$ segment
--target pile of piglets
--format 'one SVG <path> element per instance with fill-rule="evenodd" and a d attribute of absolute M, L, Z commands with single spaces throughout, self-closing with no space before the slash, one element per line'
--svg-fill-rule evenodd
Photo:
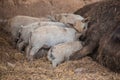
<path fill-rule="evenodd" d="M 69 13 L 64 13 L 60 14 L 56 14 L 52 16 L 48 16 L 43 18 L 38 18 L 27 16 L 23 16 L 19 15 L 9 19 L 5 28 L 7 31 L 11 33 L 13 44 L 13 46 L 19 50 L 21 52 L 26 54 L 26 58 L 29 60 L 33 60 L 34 59 L 36 54 L 39 54 L 42 58 L 44 53 L 45 55 L 46 53 L 48 60 L 52 62 L 53 67 L 55 67 L 64 61 L 69 60 L 69 57 L 73 54 L 78 51 L 82 48 L 82 41 L 79 41 L 79 37 L 86 31 L 88 23 L 86 18 L 83 18 L 82 16 Z M 43 52 L 48 49 L 47 53 Z"/>

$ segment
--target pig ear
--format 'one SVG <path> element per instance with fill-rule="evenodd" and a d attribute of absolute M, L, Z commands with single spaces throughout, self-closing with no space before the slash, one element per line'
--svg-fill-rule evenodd
<path fill-rule="evenodd" d="M 88 18 L 83 18 L 85 19 L 81 20 L 81 22 L 86 23 L 88 23 L 89 22 L 91 18 L 90 17 L 86 17 Z"/>
<path fill-rule="evenodd" d="M 23 28 L 25 27 L 23 25 L 19 25 L 21 26 L 19 30 L 20 33 L 22 31 L 22 27 Z"/>

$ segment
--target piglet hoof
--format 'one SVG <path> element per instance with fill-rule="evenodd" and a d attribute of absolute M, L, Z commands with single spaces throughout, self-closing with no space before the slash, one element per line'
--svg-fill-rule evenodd
<path fill-rule="evenodd" d="M 57 66 L 57 64 L 54 60 L 52 63 L 53 68 L 56 68 Z"/>
<path fill-rule="evenodd" d="M 78 60 L 82 58 L 82 56 L 80 52 L 80 51 L 75 52 L 77 53 L 73 53 L 75 54 L 70 56 L 70 60 Z"/>
<path fill-rule="evenodd" d="M 53 66 L 53 70 L 54 69 L 58 66 Z"/>
<path fill-rule="evenodd" d="M 53 68 L 56 68 L 58 66 L 56 64 L 52 64 Z"/>
<path fill-rule="evenodd" d="M 29 55 L 27 58 L 27 61 L 33 61 L 33 55 Z"/>

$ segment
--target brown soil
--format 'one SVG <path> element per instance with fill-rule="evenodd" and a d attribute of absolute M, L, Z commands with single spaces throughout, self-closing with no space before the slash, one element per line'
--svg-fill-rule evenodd
<path fill-rule="evenodd" d="M 34 61 L 31 63 L 26 61 L 26 60 L 23 54 L 22 54 L 15 49 L 13 47 L 11 44 L 11 40 L 8 33 L 4 33 L 6 32 L 1 28 L 5 26 L 2 26 L 1 24 L 0 29 L 0 80 L 120 80 L 120 75 L 109 70 L 100 65 L 94 61 L 89 57 L 86 57 L 80 60 L 70 61 L 60 64 L 57 68 L 53 69 L 51 64 L 50 63 L 45 57 Z M 0 5 L 0 11 L 2 10 L 0 17 L 1 18 L 9 18 L 19 14 L 24 15 L 35 16 L 39 17 L 44 16 L 51 13 L 51 9 L 54 13 L 67 12 L 72 12 L 84 5 L 83 1 L 87 1 L 85 2 L 88 3 L 91 1 L 95 1 L 93 0 L 83 0 L 74 2 L 76 1 L 74 0 L 59 0 L 51 0 L 47 1 L 47 0 L 24 0 L 8 0 L 0 0 L 2 2 Z M 45 7 L 45 4 L 49 4 L 51 5 L 46 5 Z M 67 1 L 71 1 L 70 3 Z M 59 8 L 60 10 L 60 11 L 58 10 Z M 54 7 L 49 7 L 52 6 Z"/>
<path fill-rule="evenodd" d="M 0 11 L 1 13 L 0 18 L 8 18 L 12 17 L 16 15 L 26 15 L 39 17 L 43 16 L 42 17 L 47 15 L 50 14 L 65 12 L 73 12 L 85 5 L 87 4 L 91 4 L 90 3 L 98 1 L 99 0 L 79 0 L 81 1 L 77 0 L 0 0 Z"/>

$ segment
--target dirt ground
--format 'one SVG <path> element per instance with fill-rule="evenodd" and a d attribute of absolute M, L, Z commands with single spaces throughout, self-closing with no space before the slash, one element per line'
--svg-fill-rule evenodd
<path fill-rule="evenodd" d="M 26 15 L 30 16 L 41 17 L 52 14 L 65 12 L 68 13 L 68 12 L 71 13 L 75 11 L 83 6 L 94 2 L 98 1 L 100 0 L 0 0 L 0 11 L 1 13 L 0 18 L 4 18 L 4 19 L 12 17 L 16 15 Z"/>
<path fill-rule="evenodd" d="M 9 34 L 4 31 L 3 28 L 4 26 L 1 25 L 0 28 L 0 80 L 120 80 L 120 74 L 119 74 L 112 72 L 99 64 L 97 62 L 93 61 L 91 57 L 86 57 L 82 59 L 73 61 L 70 60 L 70 61 L 60 64 L 57 68 L 53 69 L 51 64 L 46 58 L 46 57 L 40 59 L 34 60 L 36 61 L 30 62 L 26 61 L 25 56 L 15 49 L 13 47 L 11 44 L 11 40 Z M 49 12 L 52 10 L 47 10 L 49 6 L 49 5 L 45 7 L 45 12 L 39 14 L 39 11 L 34 13 L 30 13 L 29 14 L 29 9 L 23 9 L 24 6 L 18 6 L 19 5 L 25 5 L 29 6 L 32 2 L 32 4 L 35 3 L 34 6 L 37 2 L 38 5 L 38 0 L 30 0 L 32 1 L 24 0 L 18 0 L 20 2 L 15 2 L 16 0 L 8 0 L 10 1 L 9 3 L 5 2 L 4 3 L 3 7 L 4 8 L 0 7 L 0 10 L 4 9 L 4 15 L 2 16 L 0 16 L 2 18 L 8 18 L 18 14 L 22 14 L 26 15 L 39 17 L 44 16 L 51 13 Z M 73 2 L 69 3 L 67 3 L 70 0 L 61 0 L 61 2 L 58 2 L 60 0 L 48 0 L 54 2 L 53 12 L 54 11 L 56 12 L 54 13 L 68 12 L 72 12 L 76 10 L 86 4 L 88 4 L 91 2 L 89 1 L 94 2 L 95 0 L 82 0 L 87 2 L 84 5 L 82 2 L 78 3 L 80 1 L 76 2 L 73 0 Z M 10 4 L 10 6 L 5 8 L 4 5 L 6 4 Z M 13 10 L 9 11 L 5 9 L 9 9 L 10 7 Z M 46 1 L 47 4 L 49 4 L 47 0 L 39 0 L 42 1 Z M 66 1 L 67 4 L 68 5 L 66 5 L 62 3 Z M 16 12 L 16 11 L 17 9 L 17 8 L 21 9 Z M 61 11 L 55 10 L 57 9 L 61 9 Z M 74 3 L 75 4 L 71 6 L 71 3 L 72 5 L 74 1 Z M 55 3 L 58 3 L 59 5 L 59 6 L 56 4 Z M 79 6 L 77 6 L 81 4 L 80 3 L 83 5 Z M 67 8 L 63 8 L 66 6 L 67 6 Z M 25 12 L 25 10 L 27 10 L 28 10 L 28 13 L 27 11 Z M 25 3 L 21 2 L 24 1 L 25 1 Z M 17 7 L 12 7 L 15 6 L 16 6 L 17 4 Z M 64 5 L 65 6 L 60 6 L 60 5 Z M 21 11 L 23 10 L 24 10 L 22 13 Z M 42 9 L 41 6 L 40 8 Z M 30 6 L 29 8 L 31 8 Z M 37 9 L 38 11 L 38 8 Z M 41 10 L 40 11 L 41 13 Z"/>

